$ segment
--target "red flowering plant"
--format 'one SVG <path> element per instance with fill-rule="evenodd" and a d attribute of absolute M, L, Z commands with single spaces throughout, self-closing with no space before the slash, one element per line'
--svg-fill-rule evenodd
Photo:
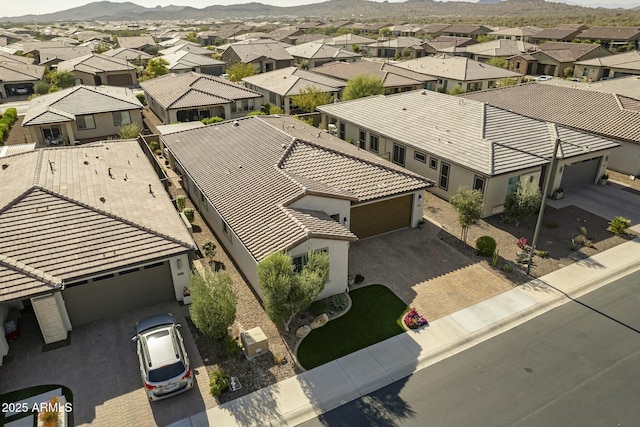
<path fill-rule="evenodd" d="M 517 245 L 520 249 L 525 250 L 526 250 L 529 244 L 529 242 L 527 238 L 525 237 L 521 237 L 521 238 L 517 240 Z"/>
<path fill-rule="evenodd" d="M 411 329 L 416 329 L 420 327 L 428 324 L 427 319 L 422 316 L 417 312 L 415 308 L 411 308 L 405 315 L 403 318 L 403 321 L 406 326 Z"/>

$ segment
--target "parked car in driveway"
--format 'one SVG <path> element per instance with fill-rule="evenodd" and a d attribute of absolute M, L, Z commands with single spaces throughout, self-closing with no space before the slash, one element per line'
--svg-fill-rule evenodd
<path fill-rule="evenodd" d="M 535 78 L 534 77 L 534 81 L 543 81 L 552 80 L 553 78 L 553 76 L 547 75 L 542 75 Z"/>
<path fill-rule="evenodd" d="M 171 314 L 161 314 L 145 318 L 136 323 L 135 335 L 132 340 L 136 342 L 141 376 L 149 400 L 156 401 L 181 393 L 193 388 L 194 381 L 182 336 L 179 330 L 180 325 Z"/>

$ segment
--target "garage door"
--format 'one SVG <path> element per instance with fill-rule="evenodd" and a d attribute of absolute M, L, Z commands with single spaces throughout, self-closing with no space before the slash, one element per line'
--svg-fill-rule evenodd
<path fill-rule="evenodd" d="M 129 86 L 133 85 L 133 83 L 130 75 L 128 74 L 118 74 L 114 75 L 108 75 L 107 78 L 108 85 L 115 86 Z"/>
<path fill-rule="evenodd" d="M 356 206 L 351 209 L 351 231 L 360 238 L 368 237 L 402 228 L 409 227 L 411 223 L 411 215 L 413 195 L 407 195 L 400 197 L 386 200 L 362 206 Z"/>
<path fill-rule="evenodd" d="M 578 188 L 595 182 L 596 176 L 600 163 L 600 157 L 591 159 L 565 166 L 561 186 L 565 189 Z"/>
<path fill-rule="evenodd" d="M 65 288 L 62 293 L 71 322 L 74 326 L 105 318 L 163 302 L 175 300 L 175 296 L 169 263 L 163 262 L 141 268 L 133 269 L 93 279 L 81 284 L 72 284 Z"/>

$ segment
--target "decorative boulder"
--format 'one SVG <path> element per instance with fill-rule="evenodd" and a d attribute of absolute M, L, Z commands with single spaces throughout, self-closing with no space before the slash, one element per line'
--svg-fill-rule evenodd
<path fill-rule="evenodd" d="M 314 318 L 314 319 L 310 324 L 310 328 L 312 329 L 316 329 L 325 325 L 328 321 L 328 314 L 324 313 Z"/>
<path fill-rule="evenodd" d="M 299 328 L 298 328 L 296 332 L 296 336 L 299 338 L 302 338 L 308 335 L 311 331 L 312 330 L 310 326 L 308 325 L 304 325 Z"/>

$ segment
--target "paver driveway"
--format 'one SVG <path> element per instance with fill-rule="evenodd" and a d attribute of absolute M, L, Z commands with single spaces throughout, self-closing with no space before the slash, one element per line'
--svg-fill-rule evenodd
<path fill-rule="evenodd" d="M 213 407 L 217 404 L 208 391 L 209 379 L 188 327 L 186 326 L 180 304 L 173 302 L 150 307 L 105 320 L 77 327 L 71 332 L 71 345 L 46 352 L 42 351 L 43 340 L 33 312 L 24 314 L 20 324 L 22 337 L 10 344 L 10 356 L 0 368 L 0 394 L 6 392 L 39 384 L 61 384 L 70 388 L 74 396 L 73 414 L 76 426 L 88 425 L 97 426 L 163 426 Z M 149 402 L 142 387 L 135 346 L 131 339 L 135 322 L 148 315 L 171 312 L 183 324 L 182 333 L 196 379 L 196 387 L 188 392 L 154 403 Z"/>
<path fill-rule="evenodd" d="M 362 285 L 378 283 L 388 286 L 407 304 L 415 308 L 430 320 L 434 320 L 489 298 L 512 288 L 511 284 L 466 257 L 440 240 L 437 235 L 439 228 L 429 222 L 421 229 L 404 229 L 355 242 L 349 249 L 349 270 L 355 274 L 361 274 L 366 278 Z"/>

